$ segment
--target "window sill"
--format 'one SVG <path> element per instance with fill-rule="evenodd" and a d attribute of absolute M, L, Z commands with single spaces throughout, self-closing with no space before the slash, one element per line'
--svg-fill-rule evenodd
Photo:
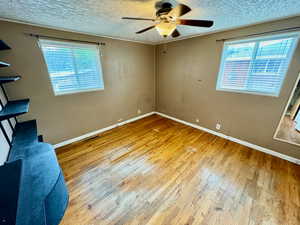
<path fill-rule="evenodd" d="M 104 88 L 99 88 L 95 89 L 82 90 L 74 91 L 67 92 L 55 93 L 54 91 L 54 96 L 59 96 L 70 95 L 82 93 L 93 92 L 100 91 L 104 91 Z"/>
<path fill-rule="evenodd" d="M 277 94 L 265 93 L 256 92 L 246 91 L 241 90 L 229 89 L 218 88 L 215 90 L 219 91 L 228 92 L 237 93 L 246 94 L 257 95 L 262 96 L 273 97 L 277 97 L 275 98 L 279 97 L 279 95 L 280 93 Z"/>

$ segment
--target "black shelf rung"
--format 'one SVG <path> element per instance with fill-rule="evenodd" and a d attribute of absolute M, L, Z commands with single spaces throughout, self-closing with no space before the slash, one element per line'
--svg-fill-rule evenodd
<path fill-rule="evenodd" d="M 0 50 L 7 50 L 11 49 L 4 41 L 0 40 Z"/>
<path fill-rule="evenodd" d="M 0 61 L 0 67 L 6 67 L 10 66 L 10 64 L 3 62 Z"/>
<path fill-rule="evenodd" d="M 0 76 L 0 83 L 4 83 L 13 82 L 18 80 L 22 77 L 20 76 Z"/>
<path fill-rule="evenodd" d="M 24 100 L 9 101 L 0 112 L 0 121 L 14 117 L 28 112 L 29 108 L 29 99 L 22 99 Z"/>

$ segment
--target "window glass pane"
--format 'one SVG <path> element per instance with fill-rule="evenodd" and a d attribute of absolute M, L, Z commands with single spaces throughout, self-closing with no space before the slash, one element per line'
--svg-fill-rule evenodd
<path fill-rule="evenodd" d="M 97 52 L 93 51 L 91 51 L 88 49 L 76 48 L 78 49 L 74 49 L 74 55 L 77 68 L 79 88 L 83 88 L 87 87 L 92 88 L 96 88 L 100 81 L 100 76 L 94 76 L 94 74 L 96 74 L 98 70 L 99 64 L 95 58 L 97 58 Z"/>
<path fill-rule="evenodd" d="M 257 53 L 257 58 L 279 58 L 286 57 L 293 42 L 293 38 L 288 38 L 286 39 L 275 40 L 261 41 L 259 44 L 258 50 Z"/>
<path fill-rule="evenodd" d="M 266 69 L 266 67 L 268 63 L 268 60 L 260 59 L 258 60 L 254 60 L 253 65 L 253 69 L 251 70 L 255 73 L 257 73 L 264 72 Z"/>
<path fill-rule="evenodd" d="M 238 89 L 243 88 L 245 87 L 247 80 L 247 76 L 249 69 L 250 65 L 250 61 L 248 60 L 237 60 L 235 61 L 229 61 L 225 63 L 224 68 L 224 73 L 222 82 L 225 87 L 233 87 Z"/>
<path fill-rule="evenodd" d="M 55 94 L 60 94 L 73 93 L 83 91 L 102 89 L 104 88 L 100 60 L 98 45 L 79 44 L 75 43 L 44 40 L 40 40 L 41 48 L 47 65 L 50 78 Z"/>
<path fill-rule="evenodd" d="M 47 46 L 43 47 L 43 50 L 48 67 L 49 74 L 50 73 L 54 75 L 61 75 L 66 74 L 75 73 L 72 57 L 72 52 L 70 49 L 64 48 L 59 48 L 52 46 Z"/>
<path fill-rule="evenodd" d="M 285 61 L 282 59 L 270 59 L 269 61 L 268 59 L 267 69 L 266 67 L 266 72 L 275 73 L 279 72 L 280 65 Z"/>
<path fill-rule="evenodd" d="M 233 60 L 244 59 L 242 60 L 250 59 L 252 55 L 255 43 L 242 43 L 244 44 L 239 44 L 231 45 L 227 46 L 226 55 L 226 60 Z"/>
<path fill-rule="evenodd" d="M 227 46 L 225 54 L 224 71 L 223 77 L 222 81 L 224 86 L 230 88 L 230 87 L 234 87 L 238 89 L 244 89 L 247 81 L 247 76 L 250 66 L 251 59 L 254 49 L 255 43 L 242 43 L 244 44 L 239 44 Z"/>
<path fill-rule="evenodd" d="M 272 95 L 278 95 L 290 62 L 296 41 L 298 40 L 298 35 L 289 35 L 291 36 L 278 38 L 278 36 L 266 39 L 256 39 L 252 41 L 240 43 L 225 43 L 224 50 L 217 86 L 217 90 L 235 90 L 243 92 L 247 92 Z"/>

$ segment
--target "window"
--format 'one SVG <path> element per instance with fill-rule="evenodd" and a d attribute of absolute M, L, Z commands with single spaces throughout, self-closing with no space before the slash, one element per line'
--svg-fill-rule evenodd
<path fill-rule="evenodd" d="M 44 39 L 40 39 L 39 41 L 47 66 L 50 78 L 55 95 L 59 95 L 90 91 L 99 90 L 103 90 L 104 88 L 100 58 L 99 46 L 96 44 L 85 44 L 73 42 L 68 42 L 56 41 Z"/>
<path fill-rule="evenodd" d="M 296 45 L 298 40 L 298 33 L 290 33 L 292 34 L 277 35 L 261 38 L 240 41 L 226 42 L 224 44 L 222 59 L 217 84 L 217 90 L 237 92 L 252 93 L 265 95 L 278 96 Z"/>

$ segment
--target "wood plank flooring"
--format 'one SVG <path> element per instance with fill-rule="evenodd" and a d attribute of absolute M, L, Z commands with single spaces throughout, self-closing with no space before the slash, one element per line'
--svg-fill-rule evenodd
<path fill-rule="evenodd" d="M 295 129 L 296 123 L 296 122 L 291 119 L 290 116 L 285 116 L 282 121 L 280 125 L 280 127 L 277 134 L 276 133 L 276 138 L 278 138 L 288 142 L 300 145 L 300 132 L 299 132 Z"/>
<path fill-rule="evenodd" d="M 70 193 L 70 203 L 61 225 L 143 225 L 237 225 L 300 225 L 300 166 L 288 162 L 229 141 L 161 117 L 154 115 L 106 132 L 90 139 L 63 147 L 58 150 L 58 157 L 64 173 Z"/>

